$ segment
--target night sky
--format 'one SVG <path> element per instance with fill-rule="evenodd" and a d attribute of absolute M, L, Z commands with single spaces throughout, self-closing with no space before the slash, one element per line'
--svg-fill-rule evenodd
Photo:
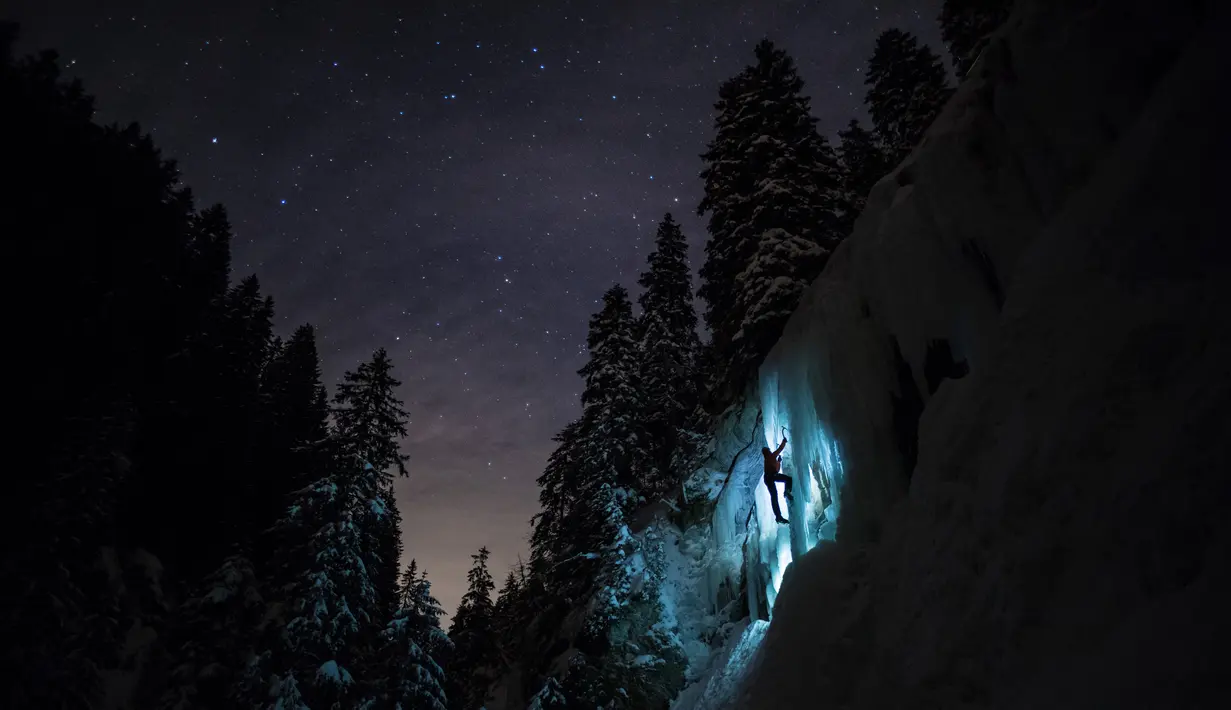
<path fill-rule="evenodd" d="M 611 0 L 607 2 L 292 2 L 18 2 L 0 13 L 23 23 L 21 51 L 55 47 L 68 74 L 83 78 L 104 122 L 136 120 L 179 165 L 200 206 L 223 201 L 236 231 L 234 276 L 255 272 L 276 303 L 278 330 L 285 336 L 302 321 L 316 324 L 327 385 L 382 346 L 391 352 L 411 419 L 406 447 L 411 477 L 397 483 L 407 552 L 425 567 L 446 610 L 452 612 L 464 588 L 470 553 L 487 544 L 497 580 L 526 548 L 538 477 L 559 427 L 577 415 L 586 326 L 602 292 L 617 281 L 633 289 L 663 212 L 672 211 L 694 245 L 693 270 L 699 265 L 704 223 L 698 218 L 700 155 L 711 134 L 711 110 L 720 82 L 751 62 L 754 42 L 768 35 L 796 58 L 822 132 L 832 136 L 862 110 L 862 68 L 880 31 L 895 26 L 914 32 L 938 51 L 938 0 L 795 2 L 704 0 Z"/>

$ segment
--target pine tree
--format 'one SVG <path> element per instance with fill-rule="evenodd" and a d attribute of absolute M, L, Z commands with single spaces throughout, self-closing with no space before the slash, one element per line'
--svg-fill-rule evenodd
<path fill-rule="evenodd" d="M 259 453 L 262 476 L 257 480 L 259 488 L 254 506 L 259 509 L 263 520 L 275 521 L 285 509 L 294 493 L 313 482 L 319 468 L 311 459 L 318 451 L 318 446 L 328 435 L 328 403 L 326 389 L 321 382 L 320 362 L 316 347 L 314 329 L 308 324 L 297 328 L 285 344 L 275 339 L 261 379 L 261 392 L 264 408 L 262 440 Z M 276 555 L 276 541 L 265 535 L 258 538 L 253 560 L 263 576 L 268 573 L 266 567 Z M 265 530 L 272 523 L 265 522 Z"/>
<path fill-rule="evenodd" d="M 509 570 L 504 583 L 497 595 L 493 610 L 493 633 L 499 649 L 503 666 L 507 668 L 516 662 L 522 635 L 529 620 L 525 615 L 525 596 L 527 592 L 525 570 L 519 563 L 518 567 Z"/>
<path fill-rule="evenodd" d="M 561 547 L 561 526 L 576 500 L 575 478 L 579 464 L 582 424 L 578 419 L 566 425 L 553 439 L 558 445 L 549 457 L 543 474 L 538 478 L 540 510 L 532 519 L 530 568 L 532 576 L 545 577 L 550 574 L 557 560 L 556 553 Z M 554 585 L 547 585 L 557 595 L 564 590 Z"/>
<path fill-rule="evenodd" d="M 447 703 L 444 687 L 445 671 L 414 639 L 414 630 L 420 622 L 409 609 L 399 609 L 381 635 L 381 644 L 376 655 L 383 667 L 376 684 L 377 707 L 402 708 L 411 708 L 427 710 L 445 710 Z"/>
<path fill-rule="evenodd" d="M 873 186 L 894 168 L 887 153 L 873 132 L 866 129 L 857 120 L 852 119 L 845 130 L 839 131 L 840 143 L 838 151 L 842 172 L 842 197 L 844 230 L 849 232 L 858 216 L 863 210 L 867 197 Z"/>
<path fill-rule="evenodd" d="M 402 477 L 407 475 L 405 464 L 409 457 L 400 452 L 398 440 L 406 436 L 407 415 L 394 390 L 402 384 L 392 375 L 392 362 L 382 347 L 374 353 L 372 360 L 345 374 L 335 396 L 334 418 L 338 438 L 347 454 L 365 462 L 362 496 L 371 501 L 370 511 L 380 511 L 378 518 L 365 520 L 363 530 L 368 539 L 364 548 L 370 562 L 369 571 L 386 617 L 396 608 L 398 574 L 401 550 L 400 518 L 393 492 L 393 470 Z"/>
<path fill-rule="evenodd" d="M 394 392 L 402 384 L 392 374 L 392 363 L 384 347 L 374 351 L 372 360 L 345 374 L 335 396 L 334 418 L 339 437 L 350 452 L 368 462 L 379 471 L 385 472 L 392 468 L 401 476 L 407 476 L 405 464 L 409 457 L 401 453 L 397 441 L 406 436 L 407 415 Z"/>
<path fill-rule="evenodd" d="M 400 590 L 400 607 L 408 610 L 417 619 L 422 619 L 423 623 L 413 628 L 413 639 L 428 655 L 439 663 L 451 650 L 451 645 L 446 634 L 441 629 L 440 620 L 445 614 L 439 602 L 432 594 L 430 582 L 427 578 L 426 571 L 418 571 L 416 561 L 412 559 L 403 574 Z"/>
<path fill-rule="evenodd" d="M 168 687 L 159 704 L 161 708 L 178 710 L 199 707 L 228 707 L 237 705 L 233 694 L 258 645 L 256 631 L 267 608 L 251 565 L 244 555 L 232 555 L 204 581 L 198 593 L 180 605 L 171 629 L 170 655 L 177 663 L 171 671 Z"/>
<path fill-rule="evenodd" d="M 223 535 L 215 532 L 213 543 L 199 532 L 211 528 L 205 520 L 181 521 L 188 539 L 201 542 L 184 552 L 200 556 L 202 563 L 214 562 L 237 544 L 249 550 L 261 532 L 276 521 L 282 496 L 267 492 L 276 473 L 264 469 L 260 443 L 252 439 L 251 432 L 262 430 L 265 413 L 260 392 L 263 369 L 268 360 L 272 341 L 273 300 L 262 293 L 257 276 L 249 276 L 226 292 L 217 315 L 218 348 L 214 352 L 217 375 L 211 383 L 213 402 L 199 410 L 202 415 L 227 418 L 227 422 L 205 425 L 205 430 L 220 435 L 221 440 L 199 442 L 199 448 L 191 452 L 199 466 L 208 462 L 213 472 L 213 484 L 199 502 L 205 516 L 222 514 Z"/>
<path fill-rule="evenodd" d="M 986 43 L 986 37 L 1004 23 L 1012 7 L 1012 0 L 945 0 L 938 20 L 940 25 L 942 39 L 948 47 L 956 75 L 960 78 L 964 78 Z"/>
<path fill-rule="evenodd" d="M 624 506 L 637 502 L 633 494 L 640 470 L 646 465 L 644 431 L 640 417 L 641 393 L 638 380 L 637 344 L 634 338 L 635 325 L 627 292 L 622 286 L 616 285 L 604 292 L 602 309 L 591 317 L 587 339 L 591 359 L 578 371 L 584 381 L 582 396 L 582 434 L 584 442 L 580 464 L 585 476 L 597 484 L 600 478 L 614 487 L 620 487 Z"/>
<path fill-rule="evenodd" d="M 417 564 L 417 560 L 412 558 L 405 568 L 399 581 L 398 590 L 398 603 L 400 608 L 404 608 L 411 605 L 417 590 L 417 586 L 420 580 L 420 575 Z"/>
<path fill-rule="evenodd" d="M 493 619 L 494 609 L 491 597 L 494 583 L 487 567 L 490 552 L 484 547 L 472 556 L 473 564 L 468 574 L 468 588 L 461 600 L 448 634 L 455 650 L 449 661 L 448 688 L 449 707 L 453 710 L 475 710 L 483 705 L 492 679 L 493 667 L 498 658 L 498 650 L 493 631 Z"/>
<path fill-rule="evenodd" d="M 404 584 L 401 590 L 403 602 L 383 631 L 375 658 L 379 660 L 373 684 L 375 706 L 393 708 L 422 708 L 426 710 L 444 710 L 447 704 L 445 693 L 446 674 L 437 659 L 452 651 L 451 643 L 439 626 L 440 608 L 430 593 L 430 584 L 417 574 L 413 561 L 404 574 Z"/>
<path fill-rule="evenodd" d="M 639 330 L 640 388 L 643 406 L 640 417 L 646 432 L 646 448 L 649 460 L 638 480 L 639 489 L 647 498 L 664 495 L 676 485 L 679 474 L 672 471 L 671 461 L 685 418 L 698 402 L 694 373 L 700 345 L 696 330 L 697 320 L 692 301 L 691 279 L 687 261 L 687 242 L 671 215 L 667 214 L 659 225 L 654 250 L 648 258 L 648 270 L 642 273 L 638 283 L 645 289 L 639 300 L 642 310 Z"/>
<path fill-rule="evenodd" d="M 886 146 L 891 162 L 896 164 L 914 148 L 952 93 L 947 84 L 945 70 L 940 58 L 911 34 L 897 29 L 889 29 L 878 37 L 865 80 L 868 90 L 865 99 L 879 138 Z"/>
<path fill-rule="evenodd" d="M 323 439 L 327 432 L 329 411 L 326 390 L 321 381 L 321 367 L 315 339 L 315 330 L 310 324 L 297 327 L 290 339 L 273 353 L 262 379 L 262 389 L 267 399 L 278 448 L 287 450 Z"/>
<path fill-rule="evenodd" d="M 203 210 L 192 217 L 189 228 L 190 247 L 193 257 L 189 263 L 189 274 L 185 281 L 185 289 L 191 293 L 193 301 L 203 305 L 214 301 L 228 290 L 231 271 L 231 258 L 230 249 L 232 238 L 231 226 L 225 209 L 220 203 Z"/>
<path fill-rule="evenodd" d="M 532 698 L 527 710 L 564 710 L 569 706 L 560 683 L 553 677 L 548 676 L 542 687 Z"/>
<path fill-rule="evenodd" d="M 611 483 L 603 482 L 591 496 L 592 503 L 582 507 L 579 541 L 582 545 L 583 555 L 595 562 L 594 591 L 586 617 L 586 633 L 595 638 L 603 636 L 620 615 L 628 603 L 634 587 L 634 579 L 638 574 L 637 564 L 638 544 L 628 528 L 620 493 Z"/>
<path fill-rule="evenodd" d="M 364 660 L 366 639 L 374 638 L 384 619 L 365 559 L 363 525 L 366 519 L 360 514 L 369 504 L 355 484 L 362 474 L 345 469 L 360 466 L 346 453 L 336 453 L 333 459 L 336 472 L 301 491 L 280 525 L 293 533 L 307 530 L 309 535 L 301 547 L 287 552 L 300 562 L 300 574 L 289 589 L 287 621 L 276 646 L 260 656 L 253 672 L 260 676 L 245 695 L 249 703 L 289 689 L 283 686 L 293 679 L 296 693 L 312 708 L 349 707 L 357 704 L 364 693 L 356 674 Z"/>
<path fill-rule="evenodd" d="M 639 501 L 633 489 L 644 434 L 640 425 L 640 396 L 636 384 L 637 365 L 631 308 L 626 291 L 618 285 L 604 293 L 602 309 L 591 318 L 588 336 L 591 358 L 579 371 L 584 379 L 582 419 L 566 428 L 557 439 L 561 441 L 540 481 L 543 507 L 532 536 L 532 575 L 536 564 L 547 564 L 544 584 L 547 592 L 571 606 L 588 605 L 594 622 L 588 624 L 592 636 L 598 637 L 607 623 L 611 589 L 622 589 L 619 557 L 625 552 L 622 535 L 626 513 Z"/>
<path fill-rule="evenodd" d="M 273 710 L 311 710 L 305 703 L 299 688 L 297 679 L 292 672 L 282 677 L 278 678 L 265 697 L 261 698 L 262 704 L 252 703 L 246 704 L 245 707 L 254 708 L 269 708 Z"/>
<path fill-rule="evenodd" d="M 709 214 L 709 234 L 699 293 L 706 303 L 705 321 L 710 331 L 718 365 L 710 391 L 718 409 L 734 398 L 775 341 L 805 287 L 819 273 L 829 253 L 843 236 L 837 210 L 839 179 L 836 158 L 826 139 L 818 133 L 792 59 L 765 39 L 755 49 L 757 62 L 720 86 L 715 135 L 703 156 L 705 193 L 697 214 Z"/>

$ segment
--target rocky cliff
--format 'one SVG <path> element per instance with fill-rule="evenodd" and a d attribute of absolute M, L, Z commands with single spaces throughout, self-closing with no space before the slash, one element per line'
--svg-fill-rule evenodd
<path fill-rule="evenodd" d="M 1228 632 L 1226 602 L 1231 592 L 1231 230 L 1223 202 L 1229 185 L 1231 105 L 1223 94 L 1230 63 L 1221 42 L 1231 19 L 1226 3 L 1194 1 L 1167 5 L 1139 0 L 1020 0 L 921 145 L 872 191 L 866 210 L 793 316 L 747 403 L 721 424 L 715 453 L 694 479 L 693 492 L 714 502 L 714 515 L 691 534 L 706 537 L 704 559 L 696 559 L 695 591 L 712 613 L 736 599 L 751 618 L 712 637 L 715 649 L 675 707 L 799 708 L 834 707 L 1203 707 L 1216 696 L 1231 707 L 1231 690 L 1217 648 Z M 790 526 L 775 526 L 758 470 L 760 446 L 774 446 L 784 427 L 790 439 L 783 466 L 797 481 Z"/>

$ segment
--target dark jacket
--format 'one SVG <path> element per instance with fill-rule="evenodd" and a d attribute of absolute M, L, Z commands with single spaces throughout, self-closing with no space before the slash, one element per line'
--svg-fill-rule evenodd
<path fill-rule="evenodd" d="M 779 473 L 780 469 L 780 464 L 778 457 L 784 449 L 787 443 L 785 436 L 777 450 L 769 452 L 768 447 L 763 447 L 764 471 L 766 475 L 771 475 Z"/>

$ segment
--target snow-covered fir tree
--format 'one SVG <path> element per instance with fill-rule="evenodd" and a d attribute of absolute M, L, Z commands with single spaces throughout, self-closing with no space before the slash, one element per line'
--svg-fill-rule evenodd
<path fill-rule="evenodd" d="M 646 436 L 645 445 L 648 461 L 638 477 L 639 491 L 648 498 L 666 495 L 678 482 L 681 474 L 671 468 L 673 451 L 681 440 L 680 429 L 698 401 L 696 370 L 697 354 L 700 346 L 687 255 L 687 242 L 672 215 L 667 214 L 659 225 L 655 240 L 655 249 L 648 257 L 648 269 L 641 274 L 638 283 L 645 289 L 639 299 L 642 310 L 639 324 L 640 382 L 643 406 L 640 416 Z"/>
<path fill-rule="evenodd" d="M 557 560 L 557 552 L 562 549 L 561 526 L 576 499 L 576 474 L 579 466 L 582 425 L 581 420 L 575 420 L 567 425 L 552 438 L 558 445 L 549 456 L 544 472 L 538 479 L 540 510 L 532 518 L 530 569 L 531 576 L 544 580 L 553 574 Z M 549 584 L 548 593 L 564 596 L 568 591 L 558 584 Z"/>
<path fill-rule="evenodd" d="M 333 412 L 337 438 L 346 453 L 370 466 L 357 482 L 362 487 L 360 493 L 369 503 L 361 526 L 365 536 L 365 556 L 369 564 L 369 574 L 377 592 L 381 609 L 390 615 L 396 607 L 397 590 L 401 549 L 400 516 L 393 494 L 393 473 L 406 477 L 408 456 L 400 452 L 399 441 L 406 436 L 408 416 L 394 390 L 402 384 L 393 375 L 391 361 L 385 349 L 379 348 L 369 362 L 360 364 L 356 370 L 345 373 L 335 395 Z"/>
<path fill-rule="evenodd" d="M 340 449 L 332 458 L 336 472 L 299 492 L 281 525 L 294 533 L 309 531 L 302 548 L 288 552 L 300 562 L 301 573 L 286 593 L 285 625 L 274 646 L 258 656 L 250 671 L 245 698 L 256 707 L 276 707 L 277 694 L 293 691 L 311 708 L 342 708 L 356 706 L 366 694 L 356 675 L 384 619 L 365 559 L 364 513 L 373 501 L 364 498 L 358 481 L 372 468 Z"/>
<path fill-rule="evenodd" d="M 169 710 L 186 710 L 203 707 L 232 707 L 238 705 L 235 692 L 256 651 L 259 628 L 267 609 L 251 564 L 246 556 L 238 553 L 227 558 L 222 565 L 204 580 L 195 596 L 189 598 L 180 605 L 172 621 L 167 649 L 174 665 L 171 669 L 159 707 Z"/>
<path fill-rule="evenodd" d="M 418 573 L 413 559 L 403 575 L 399 598 L 400 606 L 382 633 L 375 656 L 377 660 L 371 698 L 376 708 L 392 708 L 432 710 L 445 710 L 447 703 L 445 693 L 446 676 L 440 661 L 452 651 L 452 644 L 438 623 L 442 612 L 437 601 L 431 596 L 430 585 L 425 574 Z"/>
<path fill-rule="evenodd" d="M 856 219 L 863 209 L 868 195 L 875 183 L 891 171 L 893 167 L 888 154 L 873 131 L 864 128 L 857 119 L 852 119 L 846 129 L 839 131 L 840 142 L 838 148 L 842 179 L 842 208 L 844 229 L 849 233 Z"/>
<path fill-rule="evenodd" d="M 805 287 L 814 279 L 843 235 L 838 213 L 839 177 L 836 156 L 825 138 L 818 133 L 801 80 L 790 57 L 765 39 L 754 49 L 757 62 L 720 86 L 714 137 L 703 155 L 705 194 L 697 213 L 709 216 L 705 262 L 700 271 L 700 295 L 706 301 L 705 321 L 711 333 L 716 365 L 710 394 L 718 408 L 737 397 L 745 380 L 772 346 Z"/>
<path fill-rule="evenodd" d="M 515 661 L 515 656 L 524 621 L 520 617 L 520 611 L 522 607 L 525 582 L 524 569 L 520 572 L 515 568 L 510 569 L 502 586 L 497 594 L 493 610 L 493 632 L 501 657 L 501 662 L 505 667 Z"/>
<path fill-rule="evenodd" d="M 415 618 L 423 620 L 422 624 L 417 625 L 412 628 L 413 639 L 434 659 L 440 664 L 451 649 L 451 644 L 441 627 L 440 619 L 445 615 L 439 602 L 432 594 L 430 582 L 425 571 L 418 570 L 416 560 L 412 559 L 404 571 L 399 589 L 399 607 L 408 610 Z"/>
<path fill-rule="evenodd" d="M 414 604 L 418 595 L 418 589 L 421 583 L 426 583 L 426 571 L 419 571 L 417 560 L 412 558 L 404 569 L 398 583 L 398 602 L 400 609 Z"/>
<path fill-rule="evenodd" d="M 548 676 L 539 691 L 532 697 L 527 710 L 564 710 L 569 706 L 560 683 L 553 676 Z"/>
<path fill-rule="evenodd" d="M 580 464 L 583 478 L 595 484 L 606 482 L 620 489 L 621 502 L 627 509 L 636 502 L 634 490 L 639 478 L 638 473 L 646 464 L 644 427 L 641 418 L 638 353 L 632 309 L 627 290 L 616 284 L 602 295 L 603 308 L 591 317 L 587 337 L 590 359 L 578 372 L 583 378 Z"/>
<path fill-rule="evenodd" d="M 878 136 L 886 147 L 891 161 L 896 164 L 914 148 L 952 93 L 941 58 L 925 45 L 921 45 L 913 34 L 897 29 L 890 29 L 878 36 L 865 79 L 868 88 L 865 100 Z"/>
<path fill-rule="evenodd" d="M 404 608 L 397 611 L 384 630 L 375 656 L 378 660 L 379 676 L 372 682 L 374 707 L 425 710 L 446 710 L 447 702 L 444 690 L 445 672 L 439 664 L 415 639 L 415 630 L 422 620 L 414 616 L 412 611 Z"/>
<path fill-rule="evenodd" d="M 1012 7 L 1012 0 L 945 0 L 938 19 L 942 38 L 949 50 L 951 59 L 956 75 L 964 78 L 986 43 L 986 37 L 1006 20 Z"/>
<path fill-rule="evenodd" d="M 626 333 L 631 329 L 631 309 L 624 290 L 618 286 L 605 293 L 602 310 L 590 320 L 591 359 L 579 372 L 585 379 L 582 420 L 567 443 L 558 449 L 550 482 L 569 491 L 551 549 L 547 593 L 559 593 L 565 605 L 562 616 L 578 619 L 572 644 L 577 650 L 561 683 L 566 697 L 574 698 L 583 707 L 654 707 L 665 698 L 656 696 L 650 701 L 629 689 L 658 686 L 662 668 L 644 664 L 650 629 L 661 621 L 661 610 L 650 601 L 648 575 L 641 539 L 631 531 L 626 518 L 641 498 L 627 488 L 639 479 L 624 472 L 636 464 L 629 450 L 645 439 L 637 429 L 639 411 L 628 404 L 635 403 L 637 363 L 624 353 L 631 351 Z M 532 584 L 535 558 L 532 554 Z M 678 689 L 672 681 L 664 683 Z"/>
<path fill-rule="evenodd" d="M 675 621 L 665 613 L 660 596 L 665 560 L 662 536 L 651 526 L 636 537 L 625 526 L 618 534 L 612 547 L 622 564 L 619 568 L 608 565 L 603 570 L 617 569 L 615 577 L 602 577 L 602 592 L 596 600 L 606 603 L 598 608 L 607 613 L 603 638 L 606 650 L 601 657 L 585 664 L 575 664 L 565 683 L 575 696 L 594 705 L 634 709 L 666 706 L 683 685 L 686 659 L 678 640 Z"/>
<path fill-rule="evenodd" d="M 587 626 L 598 634 L 607 615 L 607 584 L 617 586 L 623 563 L 618 559 L 623 549 L 617 542 L 625 528 L 625 516 L 641 500 L 635 491 L 637 466 L 645 461 L 639 392 L 636 383 L 638 367 L 631 306 L 626 290 L 617 284 L 603 295 L 603 308 L 590 319 L 588 339 L 590 359 L 579 371 L 585 382 L 582 394 L 582 417 L 566 461 L 561 461 L 560 484 L 570 498 L 558 524 L 549 586 L 562 594 L 569 604 L 587 604 L 592 610 Z"/>
<path fill-rule="evenodd" d="M 450 710 L 476 710 L 484 704 L 496 670 L 495 665 L 498 659 L 498 650 L 493 630 L 494 607 L 491 595 L 495 585 L 487 566 L 490 553 L 485 546 L 472 556 L 473 563 L 468 575 L 468 587 L 460 602 L 447 635 L 455 648 L 448 662 L 448 694 Z"/>

